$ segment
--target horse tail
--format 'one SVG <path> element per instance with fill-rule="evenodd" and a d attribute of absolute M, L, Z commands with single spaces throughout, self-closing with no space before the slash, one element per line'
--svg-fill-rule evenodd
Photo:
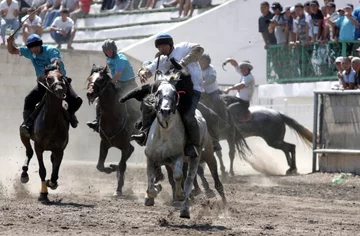
<path fill-rule="evenodd" d="M 302 140 L 302 141 L 310 147 L 311 147 L 312 144 L 313 134 L 312 132 L 302 125 L 295 120 L 288 116 L 284 114 L 280 113 L 286 125 L 293 129 Z"/>
<path fill-rule="evenodd" d="M 251 155 L 252 153 L 252 152 L 246 141 L 244 137 L 239 130 L 235 127 L 234 126 L 235 138 L 234 143 L 237 151 L 241 159 L 247 160 L 246 159 L 247 155 Z"/>

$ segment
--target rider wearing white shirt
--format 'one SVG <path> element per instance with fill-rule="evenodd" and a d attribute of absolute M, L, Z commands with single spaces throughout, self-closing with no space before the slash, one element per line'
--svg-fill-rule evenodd
<path fill-rule="evenodd" d="M 202 56 L 204 49 L 198 44 L 185 42 L 174 45 L 173 39 L 169 34 L 161 33 L 156 37 L 155 46 L 161 54 L 161 56 L 154 60 L 151 64 L 140 69 L 138 75 L 143 83 L 155 73 L 157 69 L 162 68 L 169 70 L 173 67 L 170 58 L 174 58 L 181 65 L 187 69 L 191 76 L 191 80 L 193 84 L 193 90 L 190 95 L 185 94 L 185 96 L 191 96 L 191 103 L 187 109 L 187 110 L 180 113 L 184 124 L 188 139 L 188 143 L 185 148 L 184 155 L 191 157 L 195 157 L 199 156 L 200 148 L 200 133 L 197 121 L 195 117 L 195 111 L 200 100 L 201 94 L 204 90 L 203 88 L 202 73 L 198 60 Z M 147 138 L 144 132 L 138 135 L 133 135 L 132 138 L 140 142 Z M 161 72 L 166 73 L 166 70 Z"/>
<path fill-rule="evenodd" d="M 241 115 L 246 117 L 240 117 L 246 119 L 247 119 L 246 115 L 250 114 L 249 113 L 248 108 L 249 108 L 251 99 L 255 89 L 255 80 L 251 72 L 253 68 L 253 67 L 249 61 L 244 61 L 239 64 L 233 59 L 230 58 L 225 61 L 231 63 L 241 75 L 240 82 L 224 90 L 226 94 L 231 90 L 236 90 L 238 91 L 236 95 L 238 102 L 239 105 L 240 103 L 240 109 Z"/>

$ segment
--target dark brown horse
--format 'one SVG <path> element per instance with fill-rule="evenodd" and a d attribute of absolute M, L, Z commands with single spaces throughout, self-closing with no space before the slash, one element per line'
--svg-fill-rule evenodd
<path fill-rule="evenodd" d="M 39 173 L 41 180 L 41 189 L 39 201 L 48 202 L 48 187 L 54 190 L 58 187 L 58 182 L 57 184 L 59 170 L 63 157 L 64 151 L 68 143 L 69 122 L 68 115 L 64 108 L 66 108 L 66 104 L 65 100 L 68 87 L 66 80 L 60 72 L 60 65 L 57 63 L 53 70 L 47 71 L 45 79 L 43 81 L 39 81 L 39 86 L 44 86 L 46 90 L 46 93 L 40 106 L 34 121 L 34 129 L 31 138 L 34 142 L 34 146 L 39 165 Z M 21 138 L 22 142 L 26 148 L 26 158 L 24 166 L 22 167 L 23 171 L 21 175 L 21 182 L 26 183 L 30 180 L 27 172 L 29 163 L 33 155 L 33 151 L 29 138 L 21 134 Z M 52 173 L 50 179 L 46 180 L 46 170 L 44 165 L 43 156 L 43 151 L 51 151 Z"/>
<path fill-rule="evenodd" d="M 124 184 L 124 176 L 126 169 L 126 162 L 130 157 L 134 150 L 134 148 L 130 142 L 130 138 L 134 130 L 134 124 L 140 116 L 140 108 L 136 101 L 129 101 L 125 103 L 120 103 L 119 100 L 123 92 L 115 87 L 115 84 L 111 82 L 111 78 L 108 74 L 108 68 L 94 65 L 87 80 L 87 96 L 89 103 L 93 103 L 97 97 L 98 99 L 98 105 L 100 109 L 99 132 L 101 138 L 100 145 L 100 150 L 97 168 L 100 172 L 111 173 L 117 171 L 118 184 L 114 196 L 118 196 L 122 195 L 122 188 Z M 115 147 L 121 150 L 122 153 L 119 165 L 111 165 L 107 167 L 104 166 L 108 151 L 111 147 Z"/>

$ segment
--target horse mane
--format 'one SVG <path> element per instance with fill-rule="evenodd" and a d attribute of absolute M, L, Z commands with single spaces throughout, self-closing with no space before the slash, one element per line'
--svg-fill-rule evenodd
<path fill-rule="evenodd" d="M 98 66 L 94 64 L 91 70 L 91 71 L 90 75 L 94 73 L 103 72 L 106 74 L 108 74 L 109 70 L 108 72 L 108 67 L 105 68 L 104 66 Z"/>

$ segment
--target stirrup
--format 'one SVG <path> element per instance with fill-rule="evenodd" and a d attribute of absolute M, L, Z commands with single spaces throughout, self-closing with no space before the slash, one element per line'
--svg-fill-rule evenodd
<path fill-rule="evenodd" d="M 147 134 L 144 132 L 140 132 L 139 134 L 135 134 L 131 135 L 131 139 L 135 141 L 141 146 L 145 146 L 146 144 L 147 138 Z M 140 138 L 139 135 L 142 135 Z"/>

